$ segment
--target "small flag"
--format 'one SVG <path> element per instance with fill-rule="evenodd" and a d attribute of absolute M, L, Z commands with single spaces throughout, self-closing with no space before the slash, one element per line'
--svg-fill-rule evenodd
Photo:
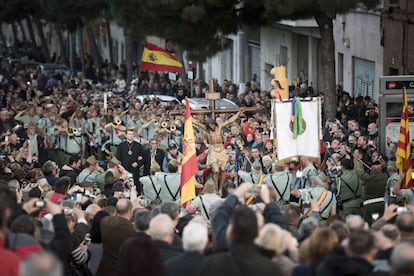
<path fill-rule="evenodd" d="M 302 133 L 302 112 L 301 103 L 299 97 L 295 97 L 295 99 L 296 100 L 292 101 L 292 110 L 294 111 L 292 115 L 293 123 L 293 135 L 295 139 Z"/>
<path fill-rule="evenodd" d="M 183 148 L 182 171 L 181 175 L 180 190 L 181 203 L 184 207 L 187 202 L 195 197 L 195 175 L 197 171 L 197 164 L 195 144 L 195 139 L 193 131 L 191 111 L 190 110 L 190 105 L 187 98 L 185 100 L 186 104 L 185 119 L 184 127 Z"/>
<path fill-rule="evenodd" d="M 167 51 L 155 45 L 146 42 L 143 52 L 141 60 L 141 70 L 163 71 L 166 72 L 173 72 L 182 73 L 182 65 L 178 59 L 178 58 L 173 55 Z"/>
<path fill-rule="evenodd" d="M 410 140 L 409 129 L 408 106 L 406 91 L 405 86 L 403 89 L 403 106 L 400 124 L 400 130 L 397 148 L 396 157 L 396 165 L 399 170 L 399 175 L 405 173 L 404 178 L 401 183 L 401 189 L 406 189 L 412 187 L 412 177 L 411 158 L 410 153 L 411 155 Z"/>

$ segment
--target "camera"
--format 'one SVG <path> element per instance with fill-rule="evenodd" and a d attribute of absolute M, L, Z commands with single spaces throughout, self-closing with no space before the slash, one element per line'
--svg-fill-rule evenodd
<path fill-rule="evenodd" d="M 397 210 L 397 214 L 405 213 L 409 211 L 408 210 L 407 207 L 398 207 Z"/>
<path fill-rule="evenodd" d="M 84 240 L 84 244 L 87 245 L 91 242 L 91 238 L 89 233 L 88 232 L 85 236 Z"/>
<path fill-rule="evenodd" d="M 46 204 L 46 202 L 42 200 L 39 200 L 35 202 L 35 207 L 38 208 L 45 208 Z"/>
<path fill-rule="evenodd" d="M 69 208 L 65 208 L 64 207 L 63 212 L 65 216 L 73 215 L 73 210 Z"/>
<path fill-rule="evenodd" d="M 135 185 L 133 175 L 134 174 L 130 173 L 128 175 L 128 182 L 131 187 Z"/>
<path fill-rule="evenodd" d="M 36 183 L 30 183 L 29 185 L 30 189 L 32 189 L 38 187 L 38 184 Z"/>
<path fill-rule="evenodd" d="M 309 200 L 305 200 L 303 201 L 302 202 L 302 207 L 305 208 L 310 208 L 311 204 Z"/>
<path fill-rule="evenodd" d="M 145 207 L 148 205 L 148 201 L 145 196 L 144 198 L 140 199 L 139 204 L 144 207 Z"/>
<path fill-rule="evenodd" d="M 257 206 L 255 204 L 251 204 L 247 206 L 249 207 L 249 208 L 255 212 L 257 211 Z"/>

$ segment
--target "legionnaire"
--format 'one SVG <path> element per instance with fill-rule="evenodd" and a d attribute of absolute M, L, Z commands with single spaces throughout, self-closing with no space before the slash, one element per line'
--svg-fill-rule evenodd
<path fill-rule="evenodd" d="M 161 170 L 160 165 L 159 167 L 158 163 L 154 162 L 155 163 L 151 165 L 151 171 L 150 169 L 151 174 L 146 176 L 140 177 L 139 181 L 142 185 L 143 195 L 151 201 L 151 207 L 154 208 L 162 204 L 161 197 L 161 186 L 155 174 L 160 172 Z"/>
<path fill-rule="evenodd" d="M 304 216 L 307 217 L 311 216 L 312 214 L 310 203 L 311 200 L 316 200 L 319 207 L 320 220 L 326 221 L 329 216 L 336 214 L 336 206 L 337 202 L 334 193 L 320 186 L 321 181 L 318 177 L 314 177 L 311 182 L 311 188 L 297 189 L 292 190 L 292 195 L 301 199 L 302 203 L 302 208 Z"/>
<path fill-rule="evenodd" d="M 385 206 L 388 206 L 388 204 L 400 204 L 402 201 L 402 197 L 399 195 L 394 194 L 392 191 L 393 188 L 399 181 L 398 169 L 397 168 L 395 162 L 393 162 L 389 161 L 387 165 L 387 172 L 389 176 L 388 180 L 387 180 L 385 189 L 384 198 Z"/>
<path fill-rule="evenodd" d="M 66 134 L 65 145 L 66 153 L 70 155 L 76 154 L 82 156 L 80 157 L 84 157 L 85 149 L 85 141 L 83 138 L 82 132 L 77 129 L 72 123 L 66 130 Z"/>
<path fill-rule="evenodd" d="M 88 139 L 88 147 L 87 154 L 88 156 L 93 155 L 97 155 L 98 153 L 98 149 L 102 144 L 100 132 L 100 118 L 98 117 L 98 113 L 96 109 L 94 108 L 89 112 L 91 113 L 91 117 L 87 119 L 84 129 L 85 134 Z M 97 143 L 100 142 L 100 144 Z"/>
<path fill-rule="evenodd" d="M 177 161 L 173 159 L 169 162 L 168 167 L 168 171 L 171 173 L 164 173 L 160 172 L 155 175 L 157 180 L 160 184 L 161 190 L 161 200 L 163 203 L 170 202 L 176 202 L 180 200 L 180 185 L 181 175 L 177 171 L 179 165 Z"/>
<path fill-rule="evenodd" d="M 97 175 L 95 181 L 98 185 L 98 186 L 102 191 L 104 190 L 105 182 L 105 176 L 107 172 L 112 172 L 112 173 L 114 177 L 114 181 L 118 181 L 119 180 L 121 176 L 121 172 L 119 168 L 120 164 L 121 166 L 121 161 L 117 160 L 119 159 L 115 157 L 112 157 L 106 164 L 106 169 L 104 172 Z"/>
<path fill-rule="evenodd" d="M 343 169 L 343 173 L 340 177 L 336 178 L 332 186 L 332 190 L 336 192 L 337 199 L 338 203 L 338 213 L 341 215 L 346 216 L 350 214 L 362 215 L 361 209 L 362 197 L 361 199 L 362 191 L 362 186 L 358 176 L 353 168 L 353 161 L 345 158 L 346 159 L 342 159 L 341 164 Z"/>
<path fill-rule="evenodd" d="M 105 127 L 109 134 L 109 140 L 106 142 L 109 142 L 110 146 L 110 151 L 114 156 L 116 153 L 118 145 L 122 142 L 124 137 L 125 137 L 125 130 L 126 130 L 125 126 L 122 126 L 122 122 L 120 118 L 119 117 L 115 117 L 113 121 L 107 124 Z"/>
<path fill-rule="evenodd" d="M 311 187 L 311 183 L 312 179 L 318 175 L 317 171 L 312 161 L 307 157 L 301 157 L 301 161 L 302 165 L 304 168 L 302 172 L 302 177 L 300 187 L 303 188 Z"/>
<path fill-rule="evenodd" d="M 211 178 L 205 183 L 204 188 L 204 194 L 200 195 L 196 197 L 186 205 L 186 210 L 191 210 L 196 209 L 205 221 L 209 221 L 211 220 L 211 216 L 210 207 L 216 203 L 217 202 L 221 200 L 220 196 L 217 195 L 216 190 L 216 185 L 213 180 Z"/>
<path fill-rule="evenodd" d="M 255 161 L 252 165 L 252 172 L 241 171 L 241 169 L 238 173 L 239 176 L 242 180 L 242 182 L 246 182 L 256 184 L 260 184 L 263 182 L 264 178 L 264 176 L 262 172 L 262 166 L 259 162 Z"/>
<path fill-rule="evenodd" d="M 380 162 L 375 162 L 370 168 L 370 173 L 365 172 L 364 170 L 356 170 L 362 181 L 364 181 L 362 197 L 363 199 L 363 216 L 365 221 L 371 226 L 373 219 L 378 218 L 382 216 L 384 211 L 384 196 L 387 179 L 387 174 L 382 171 L 382 167 Z"/>
<path fill-rule="evenodd" d="M 408 205 L 414 205 L 414 189 L 413 187 L 406 189 L 401 189 L 401 187 L 400 186 L 403 179 L 403 176 L 400 176 L 398 182 L 393 186 L 392 191 L 395 195 L 405 199 L 405 203 Z"/>
<path fill-rule="evenodd" d="M 284 162 L 278 160 L 274 167 L 275 173 L 264 176 L 264 181 L 270 188 L 275 190 L 277 199 L 278 206 L 280 207 L 282 211 L 286 209 L 289 204 L 290 197 L 290 193 L 293 188 L 293 175 L 289 172 L 285 172 Z"/>
<path fill-rule="evenodd" d="M 96 176 L 101 172 L 103 172 L 103 170 L 98 164 L 95 156 L 91 156 L 86 160 L 85 164 L 85 168 L 82 171 L 77 177 L 77 182 L 80 183 L 85 182 L 89 182 L 94 183 L 96 180 Z"/>
<path fill-rule="evenodd" d="M 96 182 L 101 190 L 104 190 L 105 180 L 105 176 L 108 172 L 112 172 L 112 173 L 114 177 L 114 181 L 118 181 L 119 179 L 126 180 L 128 177 L 128 172 L 122 167 L 121 163 L 116 157 L 112 157 L 107 163 L 107 168 L 104 172 L 97 175 L 96 178 Z"/>

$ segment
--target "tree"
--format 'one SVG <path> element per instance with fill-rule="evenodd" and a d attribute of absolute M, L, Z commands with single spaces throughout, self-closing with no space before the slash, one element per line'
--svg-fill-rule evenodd
<path fill-rule="evenodd" d="M 256 26 L 269 25 L 281 19 L 315 18 L 321 34 L 320 51 L 322 70 L 321 69 L 325 98 L 325 117 L 332 117 L 336 116 L 336 92 L 334 47 L 333 32 L 333 20 L 338 13 L 345 13 L 361 4 L 369 8 L 374 6 L 380 1 L 376 0 L 201 0 L 197 1 L 185 0 L 111 0 L 114 17 L 127 29 L 142 36 L 153 35 L 171 39 L 183 50 L 188 51 L 189 58 L 202 61 L 227 47 L 227 36 L 235 33 L 244 25 L 252 25 Z"/>
<path fill-rule="evenodd" d="M 333 34 L 333 20 L 337 14 L 345 13 L 352 9 L 362 5 L 368 8 L 372 8 L 378 4 L 378 0 L 315 0 L 263 0 L 265 11 L 264 15 L 268 20 L 272 18 L 298 19 L 311 18 L 315 18 L 319 28 L 321 38 L 320 43 L 321 72 L 323 81 L 323 94 L 325 95 L 324 108 L 324 112 L 325 118 L 334 118 L 336 114 L 337 99 L 336 94 L 335 59 L 335 48 Z"/>
<path fill-rule="evenodd" d="M 100 66 L 102 63 L 102 58 L 97 45 L 91 22 L 93 20 L 100 16 L 102 11 L 106 5 L 106 0 L 68 0 L 64 1 L 56 0 L 40 0 L 45 9 L 47 20 L 55 24 L 56 31 L 61 50 L 61 55 L 63 60 L 67 61 L 62 35 L 62 29 L 65 29 L 73 33 L 79 29 L 85 27 L 86 33 L 87 33 L 92 50 L 91 54 L 94 60 L 95 66 Z"/>

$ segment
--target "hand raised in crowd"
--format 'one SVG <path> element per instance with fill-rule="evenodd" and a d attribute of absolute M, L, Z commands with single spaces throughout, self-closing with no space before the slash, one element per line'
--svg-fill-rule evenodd
<path fill-rule="evenodd" d="M 267 185 L 261 185 L 260 190 L 260 197 L 262 200 L 264 204 L 266 204 L 270 203 L 270 193 L 269 189 Z"/>
<path fill-rule="evenodd" d="M 81 218 L 85 218 L 85 216 L 84 211 L 79 208 L 75 207 L 74 209 L 73 207 L 73 211 L 76 216 L 78 219 Z"/>
<path fill-rule="evenodd" d="M 399 179 L 397 183 L 393 186 L 392 191 L 393 193 L 397 195 L 401 195 L 401 184 L 405 176 L 405 172 L 403 173 L 399 176 Z"/>
<path fill-rule="evenodd" d="M 53 202 L 48 199 L 45 199 L 45 203 L 46 203 L 45 209 L 48 211 L 53 215 L 55 215 L 62 214 L 63 208 L 62 206 L 57 204 Z"/>
<path fill-rule="evenodd" d="M 235 189 L 234 194 L 235 195 L 236 195 L 240 202 L 244 203 L 244 198 L 249 192 L 253 186 L 253 184 L 251 183 L 246 182 L 244 183 L 243 183 Z"/>
<path fill-rule="evenodd" d="M 67 193 L 70 195 L 78 191 L 81 187 L 79 185 L 75 185 L 73 186 L 69 189 Z"/>
<path fill-rule="evenodd" d="M 316 199 L 312 199 L 311 201 L 310 199 L 310 208 L 312 212 L 319 212 L 320 210 L 320 206 L 318 204 Z"/>
<path fill-rule="evenodd" d="M 41 199 L 37 198 L 31 198 L 31 199 L 27 201 L 23 204 L 22 209 L 29 215 L 38 210 L 40 209 L 35 205 L 36 201 L 38 201 Z"/>
<path fill-rule="evenodd" d="M 386 207 L 385 207 L 383 216 L 381 217 L 386 221 L 387 221 L 391 219 L 397 215 L 397 211 L 398 205 L 395 204 L 391 204 Z"/>

